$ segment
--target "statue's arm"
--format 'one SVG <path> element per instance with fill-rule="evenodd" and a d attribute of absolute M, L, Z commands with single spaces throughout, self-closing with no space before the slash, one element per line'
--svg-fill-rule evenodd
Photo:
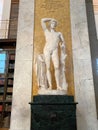
<path fill-rule="evenodd" d="M 65 48 L 65 40 L 62 34 L 63 33 L 60 33 L 61 45 L 60 46 Z"/>
<path fill-rule="evenodd" d="M 60 43 L 61 50 L 64 55 L 66 55 L 66 51 L 65 44 L 65 40 L 62 34 L 63 33 L 60 33 L 61 45 Z"/>
<path fill-rule="evenodd" d="M 44 31 L 45 30 L 47 29 L 46 22 L 48 22 L 54 19 L 50 18 L 42 18 L 41 21 L 41 25 Z"/>

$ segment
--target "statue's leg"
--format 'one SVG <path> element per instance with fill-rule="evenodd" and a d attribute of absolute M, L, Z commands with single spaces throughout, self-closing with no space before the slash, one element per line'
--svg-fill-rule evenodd
<path fill-rule="evenodd" d="M 49 86 L 49 89 L 53 89 L 52 88 L 51 76 L 50 67 L 50 53 L 48 51 L 44 53 L 46 66 L 47 72 L 47 78 Z"/>
<path fill-rule="evenodd" d="M 60 75 L 59 74 L 59 62 L 58 49 L 56 49 L 55 51 L 54 49 L 52 56 L 52 60 L 54 65 L 55 71 L 55 76 L 57 87 L 57 89 L 61 89 L 59 79 Z"/>

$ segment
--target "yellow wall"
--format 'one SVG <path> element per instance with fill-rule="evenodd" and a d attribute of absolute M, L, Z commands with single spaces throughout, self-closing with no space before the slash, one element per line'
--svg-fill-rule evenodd
<path fill-rule="evenodd" d="M 62 32 L 66 42 L 66 52 L 68 56 L 67 55 L 66 64 L 66 77 L 68 84 L 68 94 L 73 95 L 74 95 L 74 80 L 73 71 L 72 54 L 72 49 L 71 36 L 71 32 L 70 15 L 70 6 L 69 0 L 36 0 L 35 3 L 35 15 L 34 36 L 34 62 L 35 60 L 37 55 L 43 52 L 43 48 L 45 44 L 44 33 L 41 26 L 41 22 L 40 22 L 42 18 L 46 17 L 46 18 L 50 17 L 51 18 L 55 18 L 58 22 L 57 31 Z M 33 74 L 33 95 L 36 95 L 38 90 L 37 81 L 35 70 L 35 65 L 34 63 L 33 69 L 34 73 Z M 53 81 L 54 83 L 53 85 L 55 89 L 55 81 Z"/>

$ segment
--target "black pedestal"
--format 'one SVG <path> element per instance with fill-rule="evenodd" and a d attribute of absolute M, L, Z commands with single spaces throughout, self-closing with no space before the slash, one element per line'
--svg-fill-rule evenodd
<path fill-rule="evenodd" d="M 76 127 L 76 104 L 78 103 L 74 103 L 74 99 L 73 96 L 62 96 L 64 95 L 60 96 L 59 95 L 57 96 L 46 96 L 40 95 L 42 96 L 36 96 L 33 98 L 33 102 L 29 104 L 31 104 L 31 130 L 77 130 Z"/>

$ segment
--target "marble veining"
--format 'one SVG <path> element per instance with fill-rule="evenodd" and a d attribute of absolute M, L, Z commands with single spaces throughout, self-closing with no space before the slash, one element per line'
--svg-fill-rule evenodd
<path fill-rule="evenodd" d="M 17 43 L 16 52 L 15 69 L 14 83 L 13 94 L 12 112 L 11 117 L 11 121 L 10 130 L 30 130 L 30 119 L 31 115 L 30 111 L 30 107 L 28 103 L 31 101 L 32 83 L 32 74 L 33 56 L 33 39 L 34 21 L 34 0 L 29 0 L 29 3 L 28 0 L 20 0 L 19 9 L 19 15 L 18 28 Z"/>

